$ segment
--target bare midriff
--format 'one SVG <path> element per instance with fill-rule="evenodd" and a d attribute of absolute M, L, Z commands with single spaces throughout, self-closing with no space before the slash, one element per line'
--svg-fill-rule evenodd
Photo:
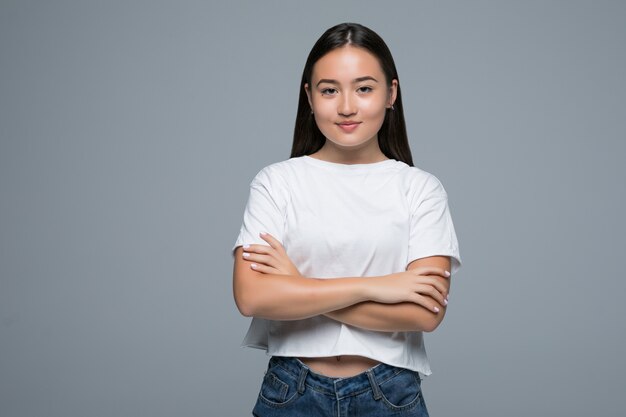
<path fill-rule="evenodd" d="M 310 368 L 313 372 L 330 377 L 350 377 L 361 373 L 379 364 L 380 362 L 366 357 L 350 355 L 341 355 L 343 356 L 320 357 L 309 358 L 301 357 L 299 359 Z"/>

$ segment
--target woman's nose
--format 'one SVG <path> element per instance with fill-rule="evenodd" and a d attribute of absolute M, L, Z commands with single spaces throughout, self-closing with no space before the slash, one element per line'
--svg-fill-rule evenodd
<path fill-rule="evenodd" d="M 354 98 L 349 94 L 344 94 L 341 98 L 338 108 L 338 114 L 344 116 L 348 116 L 352 115 L 356 113 L 356 104 Z"/>

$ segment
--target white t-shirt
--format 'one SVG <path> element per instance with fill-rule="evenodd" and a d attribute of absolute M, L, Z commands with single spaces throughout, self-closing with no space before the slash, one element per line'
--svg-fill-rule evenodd
<path fill-rule="evenodd" d="M 263 168 L 251 182 L 249 197 L 243 218 L 243 223 L 233 249 L 244 244 L 268 244 L 258 236 L 260 232 L 268 232 L 282 243 L 288 255 L 303 276 L 323 278 L 379 276 L 404 271 L 411 261 L 428 256 L 442 255 L 451 257 L 451 274 L 455 274 L 461 263 L 456 235 L 449 211 L 446 191 L 436 177 L 420 169 L 392 159 L 366 164 L 343 164 L 324 161 L 308 156 L 302 156 L 275 163 Z M 321 357 L 343 355 L 361 355 L 392 365 L 415 370 L 426 376 L 431 373 L 423 342 L 422 332 L 384 332 L 367 330 L 344 324 L 321 315 L 307 319 L 283 321 L 254 318 L 242 346 L 265 349 L 270 356 Z"/>

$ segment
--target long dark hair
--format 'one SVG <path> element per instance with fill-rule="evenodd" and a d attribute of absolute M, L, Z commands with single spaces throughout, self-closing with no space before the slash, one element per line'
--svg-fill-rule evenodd
<path fill-rule="evenodd" d="M 389 158 L 404 162 L 410 166 L 413 166 L 404 117 L 399 79 L 393 58 L 389 49 L 381 37 L 370 29 L 362 25 L 354 23 L 342 23 L 327 30 L 317 41 L 310 52 L 305 65 L 300 86 L 300 92 L 292 146 L 291 157 L 297 157 L 314 153 L 322 147 L 325 142 L 325 138 L 315 122 L 304 87 L 306 83 L 310 84 L 313 68 L 316 62 L 327 53 L 337 48 L 348 45 L 364 48 L 378 58 L 389 88 L 393 79 L 398 80 L 397 95 L 392 109 L 387 110 L 383 123 L 378 133 L 378 140 L 381 151 Z"/>

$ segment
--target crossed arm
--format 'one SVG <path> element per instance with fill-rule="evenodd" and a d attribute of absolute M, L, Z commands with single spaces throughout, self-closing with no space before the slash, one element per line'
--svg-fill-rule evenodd
<path fill-rule="evenodd" d="M 277 320 L 297 320 L 322 314 L 332 319 L 361 328 L 380 331 L 433 331 L 441 322 L 445 314 L 450 281 L 449 275 L 450 261 L 448 257 L 436 256 L 419 259 L 412 262 L 405 271 L 377 277 L 346 277 L 330 279 L 303 277 L 287 256 L 281 244 L 270 235 L 261 236 L 270 245 L 252 245 L 244 250 L 241 246 L 236 249 L 233 276 L 233 287 L 236 304 L 243 315 L 260 317 Z"/>
<path fill-rule="evenodd" d="M 436 278 L 445 289 L 445 301 L 437 302 L 433 297 L 426 295 L 429 303 L 437 306 L 438 311 L 431 310 L 419 304 L 411 302 L 403 302 L 391 304 L 384 304 L 373 301 L 367 301 L 327 313 L 326 316 L 344 323 L 371 330 L 384 331 L 412 331 L 419 330 L 429 332 L 434 331 L 442 321 L 445 315 L 450 282 L 450 278 L 437 276 Z M 421 267 L 435 266 L 447 271 L 451 270 L 449 257 L 439 256 L 434 256 L 416 260 L 410 263 L 407 270 L 414 270 Z"/>

